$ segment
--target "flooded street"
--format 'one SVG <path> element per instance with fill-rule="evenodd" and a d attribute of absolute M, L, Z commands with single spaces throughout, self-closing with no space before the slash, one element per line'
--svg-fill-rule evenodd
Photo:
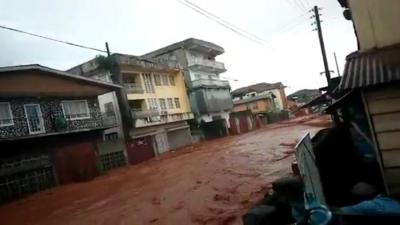
<path fill-rule="evenodd" d="M 293 148 L 297 140 L 301 138 L 306 131 L 315 132 L 320 129 L 319 123 L 314 121 L 300 121 L 275 124 L 246 134 L 218 139 L 201 143 L 168 153 L 158 158 L 133 166 L 129 166 L 114 170 L 93 180 L 88 182 L 56 187 L 21 200 L 4 205 L 0 207 L 0 218 L 1 224 L 11 225 L 15 224 L 44 225 L 78 225 L 109 224 L 122 225 L 163 224 L 176 225 L 199 224 L 241 224 L 241 216 L 260 199 L 270 187 L 271 182 L 278 177 L 290 172 L 291 163 L 294 159 Z"/>

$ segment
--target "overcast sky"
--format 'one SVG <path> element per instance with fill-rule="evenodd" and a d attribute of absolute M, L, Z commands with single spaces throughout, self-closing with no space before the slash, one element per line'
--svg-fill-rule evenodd
<path fill-rule="evenodd" d="M 287 93 L 306 88 L 317 88 L 325 85 L 325 78 L 318 74 L 324 70 L 317 34 L 312 31 L 310 16 L 301 6 L 318 4 L 322 9 L 323 29 L 330 68 L 336 70 L 332 51 L 336 51 L 341 69 L 343 69 L 345 56 L 351 52 L 357 50 L 356 40 L 351 23 L 343 18 L 341 9 L 337 0 L 190 0 L 194 3 L 239 27 L 256 35 L 267 42 L 263 46 L 246 39 L 199 14 L 183 5 L 176 0 L 17 0 L 0 0 L 1 10 L 0 25 L 13 27 L 34 33 L 98 48 L 104 48 L 104 41 L 109 43 L 111 51 L 136 55 L 140 55 L 178 41 L 191 37 L 202 39 L 222 46 L 226 52 L 216 59 L 224 63 L 228 71 L 220 76 L 239 80 L 237 81 L 229 80 L 233 89 L 259 82 L 283 82 L 287 87 Z M 0 29 L 0 66 L 36 63 L 62 70 L 67 69 L 92 58 L 99 53 Z"/>

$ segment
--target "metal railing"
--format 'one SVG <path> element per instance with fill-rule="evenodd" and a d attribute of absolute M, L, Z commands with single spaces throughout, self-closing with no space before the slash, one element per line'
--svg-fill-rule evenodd
<path fill-rule="evenodd" d="M 229 81 L 223 80 L 204 79 L 203 79 L 199 79 L 191 81 L 192 87 L 207 86 L 227 87 L 230 87 Z"/>
<path fill-rule="evenodd" d="M 14 138 L 32 135 L 53 133 L 60 132 L 66 132 L 83 130 L 101 128 L 105 128 L 117 126 L 117 120 L 115 115 L 109 115 L 98 113 L 90 113 L 88 114 L 77 114 L 65 116 L 62 114 L 48 114 L 41 117 L 27 118 L 29 117 L 22 117 L 0 120 L 0 139 L 7 138 Z"/>
<path fill-rule="evenodd" d="M 124 83 L 124 85 L 123 85 L 127 93 L 131 93 L 142 94 L 144 93 L 144 89 L 143 88 L 140 84 L 132 83 Z"/>
<path fill-rule="evenodd" d="M 224 63 L 211 60 L 200 58 L 191 57 L 189 61 L 189 66 L 198 66 L 196 65 L 212 68 L 221 71 L 226 71 Z"/>
<path fill-rule="evenodd" d="M 156 109 L 145 110 L 143 109 L 131 109 L 131 113 L 133 118 L 136 119 L 142 119 L 152 117 L 160 116 L 160 111 L 159 111 Z"/>

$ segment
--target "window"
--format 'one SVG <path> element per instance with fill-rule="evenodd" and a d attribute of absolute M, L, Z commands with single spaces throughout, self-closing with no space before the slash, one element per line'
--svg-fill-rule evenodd
<path fill-rule="evenodd" d="M 143 76 L 145 88 L 145 92 L 148 93 L 155 93 L 154 87 L 153 85 L 152 78 L 151 74 L 147 73 L 144 73 Z"/>
<path fill-rule="evenodd" d="M 112 102 L 109 102 L 104 104 L 105 114 L 107 116 L 115 116 L 115 114 L 114 107 Z"/>
<path fill-rule="evenodd" d="M 112 132 L 114 133 L 105 134 L 104 137 L 105 141 L 113 141 L 118 140 L 118 133 L 116 132 Z"/>
<path fill-rule="evenodd" d="M 178 108 L 182 107 L 180 106 L 180 102 L 179 98 L 174 98 L 175 103 L 175 107 Z"/>
<path fill-rule="evenodd" d="M 11 108 L 9 103 L 5 102 L 0 102 L 0 127 L 6 126 L 10 126 L 14 125 L 12 113 Z"/>
<path fill-rule="evenodd" d="M 160 74 L 154 74 L 154 81 L 156 86 L 161 86 L 161 81 Z"/>
<path fill-rule="evenodd" d="M 161 76 L 162 80 L 162 85 L 167 86 L 169 85 L 168 79 L 168 75 L 165 75 L 165 74 Z"/>
<path fill-rule="evenodd" d="M 168 108 L 170 109 L 174 109 L 174 105 L 173 100 L 172 98 L 168 98 L 167 100 L 168 104 Z"/>
<path fill-rule="evenodd" d="M 149 98 L 148 100 L 147 98 L 148 104 L 148 106 L 150 110 L 158 110 L 159 107 L 158 106 L 157 99 L 155 98 Z"/>
<path fill-rule="evenodd" d="M 90 116 L 88 104 L 86 100 L 73 100 L 69 101 L 62 101 L 61 103 L 65 118 L 68 119 L 74 120 L 79 119 L 86 119 L 90 118 Z"/>
<path fill-rule="evenodd" d="M 163 111 L 167 110 L 166 103 L 165 99 L 161 98 L 159 100 L 161 110 Z"/>
<path fill-rule="evenodd" d="M 172 86 L 175 86 L 175 79 L 174 75 L 169 75 L 169 81 Z"/>

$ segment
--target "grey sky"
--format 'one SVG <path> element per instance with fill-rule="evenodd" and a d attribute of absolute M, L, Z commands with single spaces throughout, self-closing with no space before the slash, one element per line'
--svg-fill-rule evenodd
<path fill-rule="evenodd" d="M 287 93 L 303 88 L 316 88 L 325 85 L 325 78 L 319 75 L 323 67 L 317 34 L 312 31 L 310 14 L 297 6 L 298 2 L 320 5 L 323 9 L 322 14 L 324 35 L 331 69 L 336 69 L 332 53 L 336 51 L 341 69 L 343 69 L 345 56 L 357 48 L 351 22 L 345 20 L 342 15 L 342 10 L 336 0 L 250 0 L 246 1 L 232 0 L 193 0 L 191 1 L 232 23 L 257 35 L 267 41 L 267 45 L 260 45 L 245 39 L 186 7 L 175 0 L 41 0 L 0 0 L 2 11 L 0 15 L 0 25 L 9 26 L 27 31 L 98 48 L 104 48 L 104 42 L 108 40 L 112 52 L 116 52 L 140 55 L 172 43 L 191 37 L 197 38 L 213 42 L 224 47 L 225 53 L 216 59 L 224 62 L 228 71 L 220 76 L 236 79 L 239 81 L 230 81 L 232 89 L 258 82 L 274 82 L 281 81 L 288 86 Z M 0 66 L 36 63 L 64 70 L 94 57 L 97 52 L 73 47 L 5 30 L 0 30 Z"/>

